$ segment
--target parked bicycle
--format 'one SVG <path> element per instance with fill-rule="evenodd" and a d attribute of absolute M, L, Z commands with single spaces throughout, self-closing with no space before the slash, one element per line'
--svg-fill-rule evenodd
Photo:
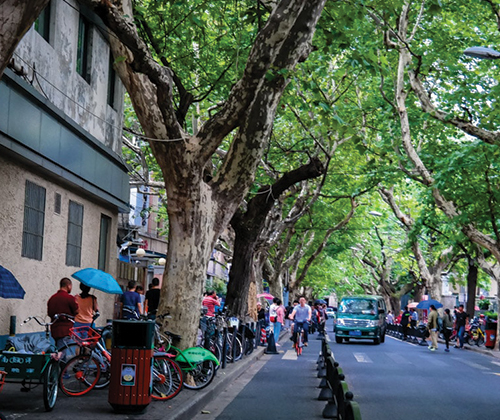
<path fill-rule="evenodd" d="M 106 348 L 105 339 L 111 328 L 109 325 L 101 329 L 93 327 L 78 327 L 71 330 L 72 337 L 80 349 L 79 354 L 68 361 L 61 372 L 59 379 L 61 389 L 67 396 L 81 396 L 86 394 L 91 390 L 104 388 L 109 385 L 111 378 L 111 352 Z M 179 392 L 182 386 L 182 372 L 179 366 L 164 354 L 155 352 L 153 356 L 152 377 L 152 398 L 156 400 L 164 400 L 172 398 Z"/>
<path fill-rule="evenodd" d="M 158 322 L 155 327 L 155 339 L 156 351 L 178 364 L 183 374 L 183 384 L 186 388 L 193 389 L 201 389 L 209 385 L 215 376 L 216 372 L 216 368 L 219 364 L 217 357 L 207 349 L 199 347 L 192 347 L 182 350 L 176 347 L 172 343 L 173 340 L 180 340 L 181 336 L 172 333 L 168 331 L 161 332 Z M 165 319 L 168 315 L 157 315 L 157 320 Z"/>

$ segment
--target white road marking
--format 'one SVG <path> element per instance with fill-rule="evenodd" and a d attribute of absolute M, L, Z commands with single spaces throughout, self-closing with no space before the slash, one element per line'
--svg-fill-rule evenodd
<path fill-rule="evenodd" d="M 359 363 L 373 363 L 371 359 L 364 353 L 353 353 L 354 356 Z"/>
<path fill-rule="evenodd" d="M 297 360 L 296 350 L 287 350 L 283 356 L 282 359 L 285 360 Z"/>
<path fill-rule="evenodd" d="M 486 371 L 488 371 L 491 369 L 477 363 L 466 360 L 461 358 L 455 357 L 453 359 L 460 361 L 465 364 L 473 368 Z"/>
<path fill-rule="evenodd" d="M 496 365 L 499 366 L 500 366 L 500 362 L 492 361 L 491 363 Z"/>

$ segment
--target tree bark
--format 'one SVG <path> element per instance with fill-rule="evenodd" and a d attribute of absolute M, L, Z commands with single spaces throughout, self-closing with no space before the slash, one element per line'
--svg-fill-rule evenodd
<path fill-rule="evenodd" d="M 235 84 L 218 113 L 213 116 L 194 134 L 186 133 L 178 121 L 173 99 L 174 80 L 172 69 L 157 63 L 153 58 L 145 42 L 140 38 L 133 20 L 130 0 L 111 2 L 103 0 L 82 0 L 99 15 L 107 27 L 117 35 L 109 37 L 114 57 L 126 58 L 115 62 L 115 67 L 130 96 L 137 116 L 147 137 L 154 139 L 168 139 L 172 141 L 150 141 L 152 151 L 162 171 L 167 195 L 170 233 L 159 311 L 170 311 L 169 329 L 183 335 L 181 348 L 194 344 L 197 331 L 199 314 L 196 308 L 201 299 L 207 265 L 216 240 L 227 225 L 248 190 L 269 139 L 277 106 L 289 80 L 283 75 L 293 70 L 298 62 L 306 59 L 311 47 L 312 37 L 326 0 L 285 0 L 279 3 L 257 35 L 241 79 Z M 203 176 L 204 168 L 222 143 L 231 134 L 230 146 L 222 164 L 212 179 L 206 181 Z"/>
<path fill-rule="evenodd" d="M 254 262 L 256 246 L 265 224 L 266 218 L 281 194 L 297 182 L 318 177 L 323 174 L 325 168 L 319 159 L 313 158 L 309 163 L 285 174 L 274 185 L 261 187 L 257 193 L 248 203 L 246 213 L 240 209 L 236 211 L 230 222 L 235 234 L 233 260 L 229 276 L 229 282 L 227 287 L 226 304 L 234 315 L 244 317 L 247 312 L 247 295 L 252 278 L 251 273 Z"/>
<path fill-rule="evenodd" d="M 466 311 L 469 315 L 471 321 L 474 317 L 475 311 L 476 291 L 477 287 L 478 273 L 478 267 L 476 263 L 473 258 L 468 258 L 467 288 L 467 298 Z"/>
<path fill-rule="evenodd" d="M 2 0 L 0 3 L 0 26 L 1 30 L 0 43 L 0 80 L 5 69 L 8 65 L 18 44 L 36 20 L 41 12 L 46 7 L 50 0 L 32 0 L 28 1 L 18 0 Z"/>

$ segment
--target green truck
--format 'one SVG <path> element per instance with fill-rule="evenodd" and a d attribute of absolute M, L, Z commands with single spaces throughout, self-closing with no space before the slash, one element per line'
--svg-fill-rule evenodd
<path fill-rule="evenodd" d="M 385 342 L 386 324 L 386 305 L 384 300 L 381 296 L 363 295 L 355 296 L 344 297 L 341 301 L 337 312 L 337 316 L 334 328 L 336 342 L 340 344 L 345 340 L 347 342 L 352 339 L 366 339 L 373 340 L 374 344 L 379 344 Z"/>

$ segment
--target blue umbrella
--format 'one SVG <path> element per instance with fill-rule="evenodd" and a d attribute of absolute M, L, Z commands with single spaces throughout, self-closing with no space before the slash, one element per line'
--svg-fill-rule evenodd
<path fill-rule="evenodd" d="M 72 277 L 91 288 L 92 288 L 111 294 L 122 294 L 123 292 L 120 286 L 116 280 L 109 274 L 103 271 L 97 269 L 91 268 L 86 268 L 76 272 L 72 274 Z"/>
<path fill-rule="evenodd" d="M 435 309 L 440 308 L 444 306 L 439 302 L 436 300 L 430 299 L 428 300 L 420 301 L 416 307 L 418 309 L 424 309 L 428 310 L 429 309 L 431 305 L 433 305 L 437 308 Z"/>
<path fill-rule="evenodd" d="M 11 298 L 14 299 L 23 299 L 25 294 L 24 290 L 20 284 L 11 272 L 0 265 L 0 297 L 7 299 Z"/>

